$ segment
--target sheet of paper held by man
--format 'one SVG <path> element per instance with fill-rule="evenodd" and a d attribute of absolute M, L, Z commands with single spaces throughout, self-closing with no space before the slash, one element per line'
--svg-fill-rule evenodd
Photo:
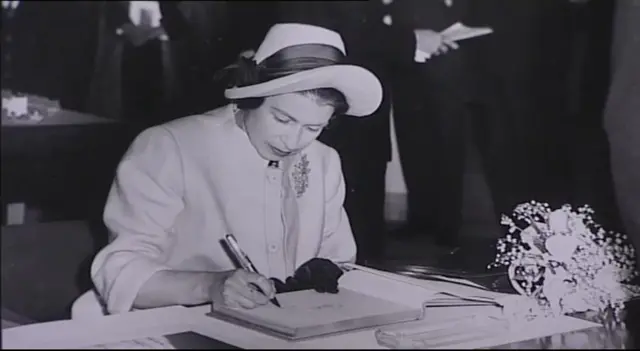
<path fill-rule="evenodd" d="M 439 33 L 447 39 L 451 41 L 459 41 L 476 37 L 481 36 L 487 35 L 493 33 L 493 29 L 489 27 L 469 27 L 465 25 L 460 22 L 459 21 Z"/>
<path fill-rule="evenodd" d="M 457 22 L 452 25 L 439 33 L 445 41 L 456 42 L 481 36 L 487 35 L 493 33 L 493 29 L 489 27 L 471 27 L 467 26 L 460 22 Z M 423 63 L 431 57 L 431 55 L 418 49 L 416 51 L 414 61 Z"/>

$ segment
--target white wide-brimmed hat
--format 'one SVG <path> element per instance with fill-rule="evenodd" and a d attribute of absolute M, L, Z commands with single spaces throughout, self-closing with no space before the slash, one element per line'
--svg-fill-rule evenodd
<path fill-rule="evenodd" d="M 286 55 L 298 59 L 317 59 L 324 60 L 325 64 L 278 77 L 251 85 L 226 89 L 225 96 L 229 99 L 240 99 L 254 97 L 264 97 L 321 88 L 333 88 L 341 92 L 346 98 L 349 108 L 346 114 L 353 116 L 367 116 L 376 111 L 382 102 L 382 87 L 378 78 L 367 69 L 354 65 L 339 63 L 346 55 L 345 45 L 340 35 L 334 31 L 321 27 L 311 25 L 294 23 L 275 24 L 268 32 L 253 58 L 258 70 L 265 61 L 273 55 L 289 51 Z M 301 45 L 309 46 L 309 44 L 316 44 L 314 50 L 294 50 Z M 326 64 L 328 58 L 331 64 Z"/>

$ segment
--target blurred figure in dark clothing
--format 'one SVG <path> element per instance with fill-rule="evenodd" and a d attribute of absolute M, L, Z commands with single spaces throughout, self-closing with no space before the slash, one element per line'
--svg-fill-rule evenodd
<path fill-rule="evenodd" d="M 572 171 L 572 181 L 570 185 L 572 192 L 571 203 L 575 205 L 589 204 L 595 211 L 597 221 L 609 230 L 625 232 L 615 197 L 612 176 L 610 170 L 609 143 L 604 127 L 604 110 L 611 80 L 611 50 L 615 1 L 603 0 L 572 0 L 576 2 L 571 10 L 571 25 L 572 62 L 570 66 L 568 87 L 569 101 L 568 119 L 564 130 L 567 135 L 572 135 L 572 141 L 567 143 L 569 160 Z"/>
<path fill-rule="evenodd" d="M 400 158 L 408 195 L 407 225 L 393 234 L 403 237 L 418 236 L 429 236 L 442 245 L 455 245 L 462 218 L 461 212 L 464 164 L 465 138 L 467 128 L 475 127 L 473 135 L 482 136 L 488 127 L 488 113 L 477 95 L 471 62 L 473 44 L 482 44 L 485 38 L 475 38 L 459 44 L 460 48 L 429 59 L 424 63 L 412 61 L 396 71 L 391 82 L 394 107 L 394 120 Z M 384 7 L 383 11 L 391 17 L 391 26 L 419 29 L 426 29 L 439 32 L 459 21 L 470 25 L 468 18 L 469 6 L 467 0 L 455 0 L 449 3 L 443 0 L 409 1 L 394 1 Z M 482 138 L 480 150 L 484 161 L 489 151 L 489 145 Z M 470 106 L 475 108 L 478 115 L 469 120 Z M 474 126 L 467 125 L 468 120 L 476 122 Z M 484 127 L 484 131 L 477 127 Z"/>
<path fill-rule="evenodd" d="M 224 97 L 225 79 L 216 79 L 217 72 L 235 61 L 239 53 L 248 49 L 255 49 L 260 43 L 269 28 L 269 2 L 259 1 L 209 1 L 205 2 L 187 1 L 159 1 L 163 26 L 171 42 L 175 45 L 179 69 L 183 78 L 184 89 L 179 114 L 184 116 L 207 111 L 223 105 L 227 102 Z"/>
<path fill-rule="evenodd" d="M 565 135 L 561 131 L 567 117 L 567 74 L 570 63 L 570 5 L 568 1 L 506 0 L 468 1 L 463 0 L 435 1 L 395 1 L 389 6 L 394 22 L 415 27 L 423 26 L 439 31 L 458 21 L 471 26 L 490 26 L 494 31 L 491 35 L 462 41 L 458 50 L 428 60 L 425 64 L 409 66 L 394 82 L 394 113 L 400 154 L 409 195 L 409 226 L 402 232 L 410 234 L 425 232 L 434 235 L 438 243 L 450 246 L 459 244 L 457 238 L 462 222 L 461 212 L 465 153 L 465 130 L 471 129 L 474 141 L 482 157 L 482 165 L 491 192 L 495 214 L 510 213 L 516 204 L 536 199 L 557 206 L 570 200 L 571 173 L 566 162 Z"/>
<path fill-rule="evenodd" d="M 265 6 L 257 2 L 205 1 L 158 1 L 160 20 L 159 26 L 148 26 L 134 25 L 129 17 L 129 2 L 125 1 L 103 2 L 103 18 L 91 102 L 92 109 L 98 114 L 114 118 L 132 121 L 143 127 L 192 114 L 204 112 L 223 105 L 226 101 L 223 94 L 225 81 L 213 79 L 216 72 L 235 61 L 240 51 L 257 45 L 266 33 L 268 16 L 259 11 Z"/>
<path fill-rule="evenodd" d="M 160 14 L 149 9 L 141 9 L 140 20 L 131 18 L 132 8 L 136 2 L 124 1 L 115 1 L 111 2 L 102 2 L 99 39 L 93 80 L 91 88 L 90 110 L 95 114 L 110 118 L 124 120 L 142 128 L 163 122 L 173 117 L 175 97 L 179 88 L 175 74 L 172 54 L 163 28 L 157 23 L 153 23 L 153 17 Z"/>
<path fill-rule="evenodd" d="M 533 199 L 550 203 L 554 208 L 566 203 L 578 206 L 588 204 L 594 208 L 599 223 L 612 230 L 620 230 L 620 222 L 613 195 L 611 177 L 608 171 L 608 146 L 602 125 L 602 117 L 609 81 L 608 59 L 611 31 L 613 2 L 605 0 L 568 0 L 564 1 L 526 0 L 513 2 L 501 0 L 487 0 L 473 3 L 476 7 L 475 13 L 493 26 L 495 32 L 484 41 L 489 54 L 481 56 L 487 60 L 482 66 L 498 83 L 505 113 L 504 125 L 512 136 L 508 144 L 512 149 L 509 159 L 499 161 L 512 168 L 511 176 L 503 180 L 511 196 L 501 211 L 510 211 L 509 205 Z"/>
<path fill-rule="evenodd" d="M 2 89 L 45 97 L 59 102 L 64 109 L 84 111 L 92 70 L 94 49 L 96 42 L 98 8 L 94 2 L 84 1 L 58 1 L 54 2 L 34 1 L 3 1 L 2 22 Z"/>
<path fill-rule="evenodd" d="M 640 268 L 640 257 L 637 253 L 640 249 L 640 115 L 640 68 L 638 62 L 640 55 L 640 0 L 620 0 L 615 2 L 615 9 L 613 38 L 611 54 L 611 83 L 605 109 L 604 124 L 610 146 L 611 167 L 619 209 L 628 236 L 635 246 L 636 250 L 638 267 Z"/>

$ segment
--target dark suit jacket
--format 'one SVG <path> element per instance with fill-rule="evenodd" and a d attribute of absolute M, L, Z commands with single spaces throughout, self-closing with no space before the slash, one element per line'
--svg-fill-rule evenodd
<path fill-rule="evenodd" d="M 212 1 L 206 2 L 184 1 L 159 1 L 163 16 L 162 23 L 172 42 L 178 45 L 181 67 L 187 80 L 186 85 L 191 88 L 190 94 L 200 101 L 194 103 L 199 106 L 194 112 L 201 112 L 219 106 L 227 101 L 222 95 L 227 82 L 223 80 L 214 81 L 213 77 L 218 71 L 236 60 L 240 52 L 249 49 L 256 49 L 268 29 L 271 17 L 268 13 L 271 9 L 269 2 L 251 1 Z"/>

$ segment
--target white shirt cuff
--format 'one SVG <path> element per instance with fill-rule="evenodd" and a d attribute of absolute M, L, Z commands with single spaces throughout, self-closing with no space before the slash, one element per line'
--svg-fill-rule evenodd
<path fill-rule="evenodd" d="M 417 48 L 414 57 L 414 61 L 419 63 L 423 63 L 427 61 L 427 60 L 432 56 L 418 49 Z"/>

